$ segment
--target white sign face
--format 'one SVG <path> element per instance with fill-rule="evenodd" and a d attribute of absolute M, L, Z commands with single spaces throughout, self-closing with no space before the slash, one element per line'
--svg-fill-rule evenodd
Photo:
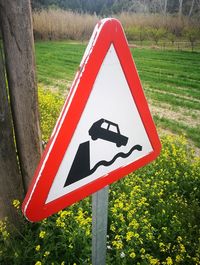
<path fill-rule="evenodd" d="M 135 103 L 123 71 L 119 60 L 113 45 L 111 44 L 102 64 L 93 86 L 92 91 L 87 102 L 79 122 L 56 175 L 47 198 L 46 203 L 53 201 L 60 197 L 69 193 L 105 175 L 114 170 L 125 166 L 141 158 L 146 156 L 153 151 L 152 147 Z"/>
<path fill-rule="evenodd" d="M 102 19 L 97 23 L 74 80 L 60 115 L 34 175 L 33 179 L 22 206 L 22 210 L 27 219 L 34 221 L 39 221 L 86 197 L 152 161 L 160 154 L 161 144 L 143 92 L 137 71 L 121 24 L 115 18 Z"/>

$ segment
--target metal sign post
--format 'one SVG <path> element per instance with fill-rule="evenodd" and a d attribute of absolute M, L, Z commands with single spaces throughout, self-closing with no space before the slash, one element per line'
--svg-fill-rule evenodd
<path fill-rule="evenodd" d="M 92 265 L 105 265 L 106 263 L 106 249 L 107 231 L 108 209 L 108 202 L 109 186 L 106 186 L 106 187 L 97 192 L 92 195 Z"/>

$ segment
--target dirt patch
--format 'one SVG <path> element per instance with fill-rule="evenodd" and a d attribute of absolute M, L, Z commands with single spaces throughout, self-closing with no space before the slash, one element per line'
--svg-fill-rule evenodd
<path fill-rule="evenodd" d="M 178 107 L 173 107 L 169 104 L 163 103 L 165 104 L 161 104 L 160 102 L 153 101 L 151 101 L 150 100 L 149 105 L 152 115 L 156 115 L 160 117 L 161 118 L 166 118 L 173 121 L 180 122 L 189 127 L 196 127 L 200 125 L 200 111 L 198 110 L 189 110 L 184 108 Z"/>
<path fill-rule="evenodd" d="M 40 88 L 41 87 L 49 90 L 56 93 L 62 93 L 64 98 L 65 97 L 66 97 L 69 92 L 70 86 L 71 88 L 72 83 L 71 81 L 59 80 L 60 81 L 56 80 L 51 82 L 52 84 L 53 85 L 48 85 L 41 83 L 39 83 Z"/>
<path fill-rule="evenodd" d="M 158 90 L 160 89 L 155 89 L 147 88 L 147 91 L 160 93 L 161 94 L 170 95 L 177 98 L 185 100 L 189 100 L 195 102 L 200 103 L 200 100 L 198 99 L 193 98 L 193 97 L 181 95 L 175 93 L 164 91 Z"/>
<path fill-rule="evenodd" d="M 161 128 L 158 128 L 158 134 L 160 138 L 166 135 L 178 136 L 178 134 L 174 133 L 169 130 Z M 194 144 L 191 140 L 187 139 L 188 142 L 190 147 L 194 150 L 194 153 L 196 157 L 200 157 L 200 148 L 199 148 L 196 146 Z"/>
<path fill-rule="evenodd" d="M 129 47 L 133 49 L 138 48 L 139 48 L 139 46 L 135 44 L 129 44 Z"/>

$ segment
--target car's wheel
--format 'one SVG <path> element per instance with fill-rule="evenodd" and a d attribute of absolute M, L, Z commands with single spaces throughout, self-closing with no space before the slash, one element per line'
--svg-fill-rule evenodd
<path fill-rule="evenodd" d="M 121 144 L 120 143 L 116 143 L 117 148 L 118 147 L 121 147 Z"/>
<path fill-rule="evenodd" d="M 91 135 L 92 140 L 97 140 L 97 137 L 93 135 L 92 137 Z"/>

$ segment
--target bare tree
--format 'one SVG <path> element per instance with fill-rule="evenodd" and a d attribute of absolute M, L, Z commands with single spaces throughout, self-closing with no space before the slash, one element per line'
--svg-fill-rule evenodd
<path fill-rule="evenodd" d="M 166 16 L 167 10 L 167 6 L 168 0 L 165 0 L 164 3 L 164 13 Z"/>
<path fill-rule="evenodd" d="M 178 12 L 180 18 L 182 16 L 183 4 L 183 0 L 179 0 L 179 11 Z"/>
<path fill-rule="evenodd" d="M 168 0 L 160 0 L 159 2 L 161 11 L 165 16 L 167 13 L 167 8 Z"/>
<path fill-rule="evenodd" d="M 195 0 L 192 0 L 191 6 L 189 12 L 188 16 L 191 17 L 191 15 L 193 11 Z"/>

